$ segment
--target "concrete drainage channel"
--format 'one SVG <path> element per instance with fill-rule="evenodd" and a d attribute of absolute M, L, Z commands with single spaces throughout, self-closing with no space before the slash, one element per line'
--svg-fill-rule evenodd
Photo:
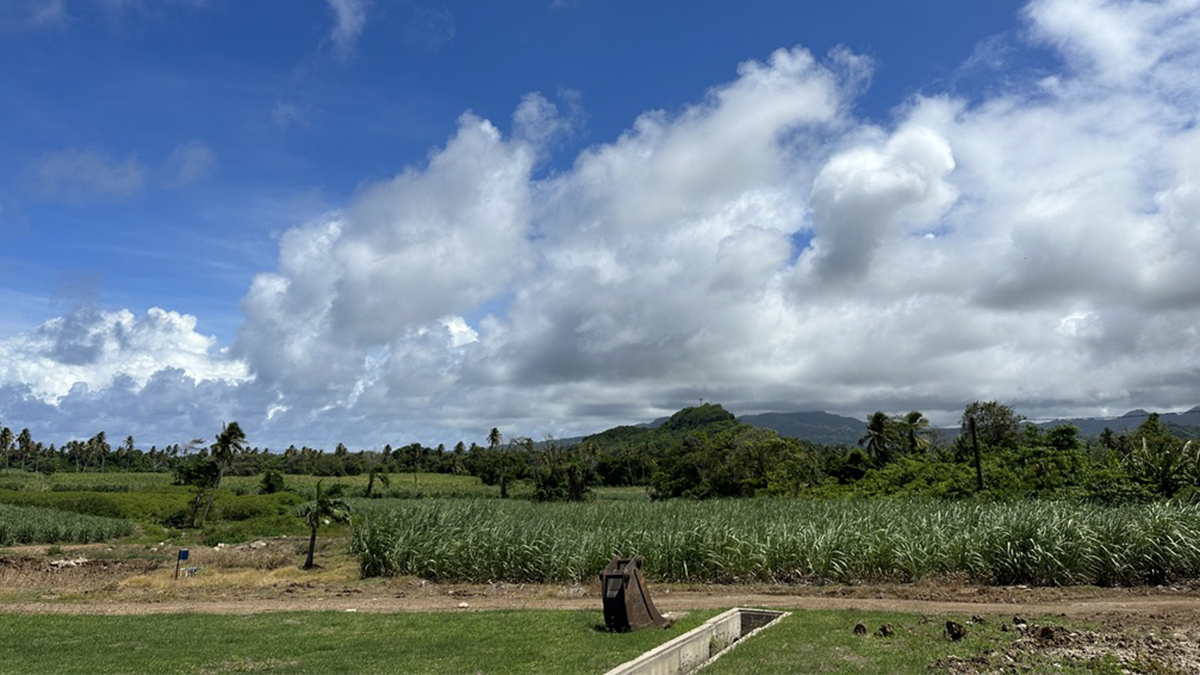
<path fill-rule="evenodd" d="M 786 612 L 757 609 L 733 608 L 711 619 L 699 627 L 609 671 L 604 675 L 684 675 L 692 673 L 715 660 L 742 641 L 769 627 L 790 614 Z"/>

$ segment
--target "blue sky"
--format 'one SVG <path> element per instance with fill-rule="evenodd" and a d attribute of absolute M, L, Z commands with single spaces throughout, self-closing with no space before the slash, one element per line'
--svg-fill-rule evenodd
<path fill-rule="evenodd" d="M 1197 1 L 1036 0 L 1032 2 L 595 2 L 431 3 L 352 0 L 8 0 L 0 4 L 0 364 L 0 422 L 57 441 L 105 430 L 161 444 L 193 438 L 235 418 L 263 445 L 457 441 L 498 425 L 509 435 L 568 435 L 656 416 L 704 396 L 740 413 L 817 408 L 852 414 L 920 409 L 947 423 L 972 399 L 1002 399 L 1029 415 L 1114 414 L 1133 407 L 1173 409 L 1200 403 L 1194 258 L 1199 257 L 1195 161 Z"/>

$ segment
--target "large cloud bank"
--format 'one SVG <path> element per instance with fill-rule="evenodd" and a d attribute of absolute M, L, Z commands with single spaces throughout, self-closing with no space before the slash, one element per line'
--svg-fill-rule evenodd
<path fill-rule="evenodd" d="M 163 337 L 105 347 L 130 319 L 92 318 L 86 327 L 52 324 L 0 344 L 6 362 L 0 394 L 43 416 L 84 414 L 105 399 L 106 420 L 164 430 L 149 402 L 171 401 L 166 420 L 194 420 L 208 431 L 219 417 L 240 419 L 255 441 L 275 445 L 470 440 L 496 424 L 509 433 L 564 435 L 651 417 L 706 398 L 740 412 L 821 408 L 851 413 L 920 409 L 948 422 L 972 399 L 1003 399 L 1029 415 L 1118 413 L 1129 407 L 1187 408 L 1200 399 L 1200 129 L 1200 1 L 1104 2 L 1097 0 L 1036 0 L 1026 8 L 1029 41 L 1061 55 L 1059 72 L 1021 79 L 1009 73 L 979 99 L 927 94 L 905 102 L 886 126 L 855 119 L 851 105 L 870 80 L 871 63 L 844 50 L 820 59 L 799 47 L 740 65 L 736 76 L 681 112 L 646 111 L 620 138 L 585 149 L 568 169 L 546 175 L 541 158 L 573 120 L 539 95 L 525 97 L 508 132 L 467 113 L 446 145 L 391 180 L 365 187 L 343 209 L 289 231 L 282 239 L 278 269 L 258 275 L 241 305 L 246 320 L 229 355 L 214 349 L 177 315 L 151 313 L 140 324 Z"/>

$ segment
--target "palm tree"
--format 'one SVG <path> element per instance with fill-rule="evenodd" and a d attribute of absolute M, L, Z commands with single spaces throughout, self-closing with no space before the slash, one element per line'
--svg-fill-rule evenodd
<path fill-rule="evenodd" d="M 876 465 L 880 467 L 888 463 L 891 459 L 891 446 L 895 444 L 895 427 L 890 418 L 884 412 L 875 412 L 867 420 L 866 434 L 858 440 L 858 445 L 863 446 Z"/>
<path fill-rule="evenodd" d="M 101 431 L 88 441 L 91 448 L 91 452 L 99 457 L 100 472 L 104 472 L 106 456 L 111 449 L 106 439 L 106 432 Z"/>
<path fill-rule="evenodd" d="M 130 465 L 135 447 L 135 442 L 133 436 L 129 434 L 126 438 L 122 447 L 119 451 L 119 456 L 122 460 L 122 468 L 128 469 Z"/>
<path fill-rule="evenodd" d="M 10 462 L 10 451 L 14 440 L 14 436 L 12 430 L 6 426 L 0 428 L 0 456 L 3 456 L 4 462 L 4 468 L 9 468 Z"/>
<path fill-rule="evenodd" d="M 327 491 L 322 490 L 323 481 L 318 481 L 315 499 L 304 506 L 301 514 L 310 528 L 310 540 L 306 559 L 303 569 L 308 570 L 314 567 L 314 555 L 318 526 L 332 522 L 347 522 L 350 518 L 350 508 L 341 497 L 343 488 L 341 484 L 335 484 Z"/>
<path fill-rule="evenodd" d="M 913 453 L 928 448 L 931 442 L 923 435 L 930 425 L 929 421 L 921 412 L 913 411 L 905 415 L 898 417 L 895 421 L 895 425 L 907 451 Z"/>
<path fill-rule="evenodd" d="M 238 423 L 234 421 L 223 425 L 223 429 L 216 437 L 216 442 L 210 447 L 212 459 L 218 464 L 217 474 L 209 492 L 209 498 L 203 514 L 200 520 L 201 525 L 205 521 L 214 501 L 216 491 L 219 487 L 226 469 L 231 466 L 236 456 L 244 450 L 246 438 Z"/>
<path fill-rule="evenodd" d="M 508 498 L 507 483 L 507 457 L 504 451 L 498 449 L 502 440 L 501 434 L 497 428 L 493 427 L 487 438 L 489 446 L 493 453 L 500 452 L 495 458 L 499 461 L 500 473 L 499 479 L 500 489 L 500 498 Z"/>
<path fill-rule="evenodd" d="M 34 442 L 32 438 L 30 430 L 24 427 L 16 439 L 19 457 L 21 458 L 21 470 L 24 471 L 25 467 L 26 458 L 32 455 Z"/>
<path fill-rule="evenodd" d="M 387 467 L 381 463 L 372 466 L 369 470 L 369 476 L 368 485 L 364 494 L 364 498 L 371 498 L 374 484 L 377 478 L 385 487 L 390 487 L 390 480 Z"/>
<path fill-rule="evenodd" d="M 246 438 L 238 423 L 235 421 L 223 426 L 222 432 L 216 436 L 216 441 L 210 448 L 213 458 L 218 464 L 220 468 L 217 476 L 215 488 L 219 486 L 225 470 L 231 466 L 236 456 L 244 451 Z"/>

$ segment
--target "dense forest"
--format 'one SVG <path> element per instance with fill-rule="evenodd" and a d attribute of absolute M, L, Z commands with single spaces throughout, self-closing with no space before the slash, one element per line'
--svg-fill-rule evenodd
<path fill-rule="evenodd" d="M 955 499 L 1009 499 L 1037 497 L 1115 504 L 1170 498 L 1193 500 L 1200 481 L 1200 449 L 1152 414 L 1132 433 L 1115 433 L 1108 429 L 1093 437 L 1083 437 L 1069 424 L 1046 430 L 1025 422 L 1010 406 L 992 401 L 970 403 L 962 413 L 961 432 L 950 442 L 937 442 L 926 418 L 919 411 L 893 417 L 879 411 L 868 418 L 856 446 L 814 444 L 741 423 L 719 404 L 705 404 L 681 410 L 657 427 L 622 425 L 568 446 L 550 439 L 504 438 L 497 428 L 480 444 L 428 447 L 418 444 L 353 452 L 340 443 L 332 451 L 292 446 L 280 452 L 249 446 L 237 422 L 224 426 L 212 444 L 199 439 L 187 444 L 141 449 L 131 436 L 113 446 L 103 431 L 85 441 L 71 441 L 59 447 L 38 443 L 27 428 L 16 434 L 0 425 L 0 468 L 42 472 L 172 472 L 178 484 L 218 486 L 223 475 L 264 475 L 263 491 L 282 484 L 284 474 L 327 476 L 370 475 L 367 497 L 377 481 L 385 484 L 391 474 L 427 472 L 478 476 L 487 485 L 499 485 L 502 498 L 515 480 L 531 481 L 534 500 L 584 500 L 593 486 L 645 486 L 650 499 L 773 496 L 812 497 L 930 496 Z"/>

